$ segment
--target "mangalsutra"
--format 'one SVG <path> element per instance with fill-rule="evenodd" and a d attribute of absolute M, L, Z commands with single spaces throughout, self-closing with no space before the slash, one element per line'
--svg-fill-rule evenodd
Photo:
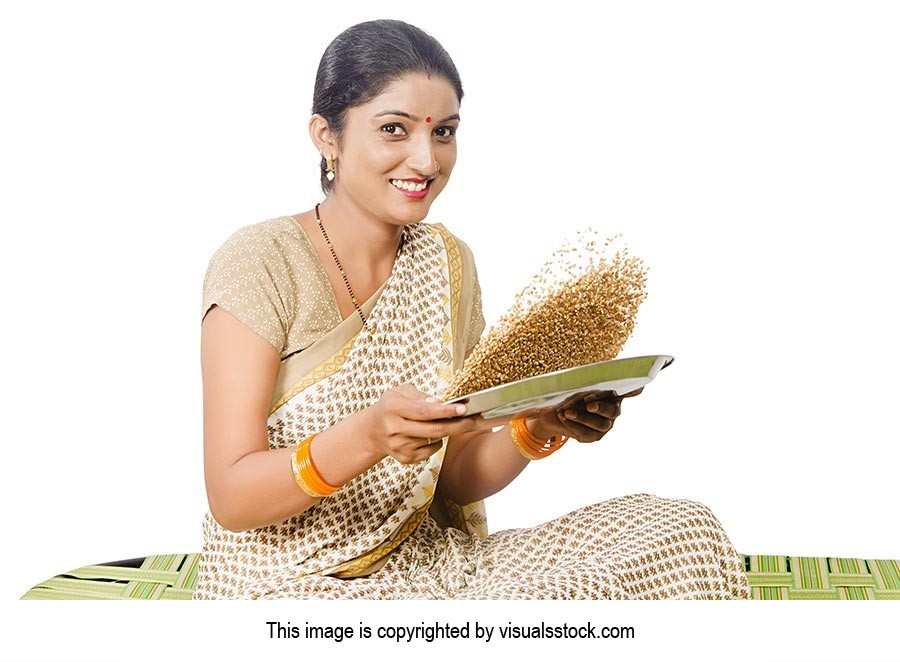
<path fill-rule="evenodd" d="M 362 321 L 364 326 L 366 326 L 366 319 L 361 310 L 345 272 L 339 260 L 321 221 L 319 214 L 319 206 L 318 202 L 315 206 L 316 217 L 317 223 L 321 231 L 326 243 L 337 266 L 355 307 Z"/>

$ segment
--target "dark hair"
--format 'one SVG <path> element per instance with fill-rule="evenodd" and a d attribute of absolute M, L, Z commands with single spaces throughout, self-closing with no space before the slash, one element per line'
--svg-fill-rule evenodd
<path fill-rule="evenodd" d="M 443 76 L 454 88 L 460 103 L 464 94 L 458 72 L 450 56 L 438 41 L 419 28 L 399 20 L 381 19 L 356 24 L 338 35 L 325 50 L 318 67 L 313 96 L 312 114 L 322 114 L 339 141 L 345 127 L 347 109 L 367 103 L 380 94 L 396 80 L 409 73 L 418 72 Z M 326 162 L 322 157 L 320 178 L 323 191 L 327 196 L 334 184 L 326 178 Z"/>

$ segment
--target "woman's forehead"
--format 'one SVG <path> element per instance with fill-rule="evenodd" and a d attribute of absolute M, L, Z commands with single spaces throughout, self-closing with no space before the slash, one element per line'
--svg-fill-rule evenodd
<path fill-rule="evenodd" d="M 422 120 L 426 115 L 438 119 L 459 111 L 459 106 L 455 90 L 449 81 L 440 76 L 434 75 L 429 76 L 423 73 L 409 73 L 394 81 L 379 95 L 359 108 L 373 116 L 389 111 L 398 110 Z"/>

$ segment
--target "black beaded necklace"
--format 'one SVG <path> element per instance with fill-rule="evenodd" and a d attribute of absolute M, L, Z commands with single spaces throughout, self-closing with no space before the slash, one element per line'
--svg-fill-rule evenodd
<path fill-rule="evenodd" d="M 353 291 L 346 274 L 337 256 L 333 246 L 325 230 L 319 215 L 319 203 L 315 204 L 316 220 L 319 228 L 330 251 L 335 263 L 338 268 L 342 278 L 349 293 L 352 301 L 365 327 L 367 325 L 366 319 L 361 310 L 354 292 Z M 401 253 L 403 245 L 403 236 L 401 236 L 400 246 L 398 248 L 397 257 Z"/>
<path fill-rule="evenodd" d="M 362 312 L 345 272 L 339 260 L 321 221 L 319 214 L 319 206 L 318 202 L 315 206 L 317 224 L 321 231 L 326 243 L 337 266 L 349 293 L 352 301 L 362 321 L 364 326 L 366 326 L 366 319 Z"/>

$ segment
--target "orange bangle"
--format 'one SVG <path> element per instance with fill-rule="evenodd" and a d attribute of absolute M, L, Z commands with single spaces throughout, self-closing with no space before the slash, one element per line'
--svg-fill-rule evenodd
<path fill-rule="evenodd" d="M 509 425 L 510 436 L 513 444 L 520 455 L 529 460 L 537 459 L 537 457 L 533 455 L 523 447 L 523 442 L 520 441 L 518 433 L 514 424 L 515 421 L 511 421 Z"/>
<path fill-rule="evenodd" d="M 530 460 L 535 460 L 544 458 L 558 450 L 568 441 L 568 437 L 561 435 L 557 435 L 546 441 L 542 441 L 536 437 L 528 430 L 524 419 L 513 419 L 509 425 L 511 439 L 518 452 L 524 457 Z"/>
<path fill-rule="evenodd" d="M 316 435 L 314 434 L 301 441 L 291 455 L 291 464 L 296 483 L 307 494 L 314 497 L 321 497 L 328 496 L 343 486 L 333 486 L 325 482 L 313 465 L 310 452 L 311 442 Z"/>

